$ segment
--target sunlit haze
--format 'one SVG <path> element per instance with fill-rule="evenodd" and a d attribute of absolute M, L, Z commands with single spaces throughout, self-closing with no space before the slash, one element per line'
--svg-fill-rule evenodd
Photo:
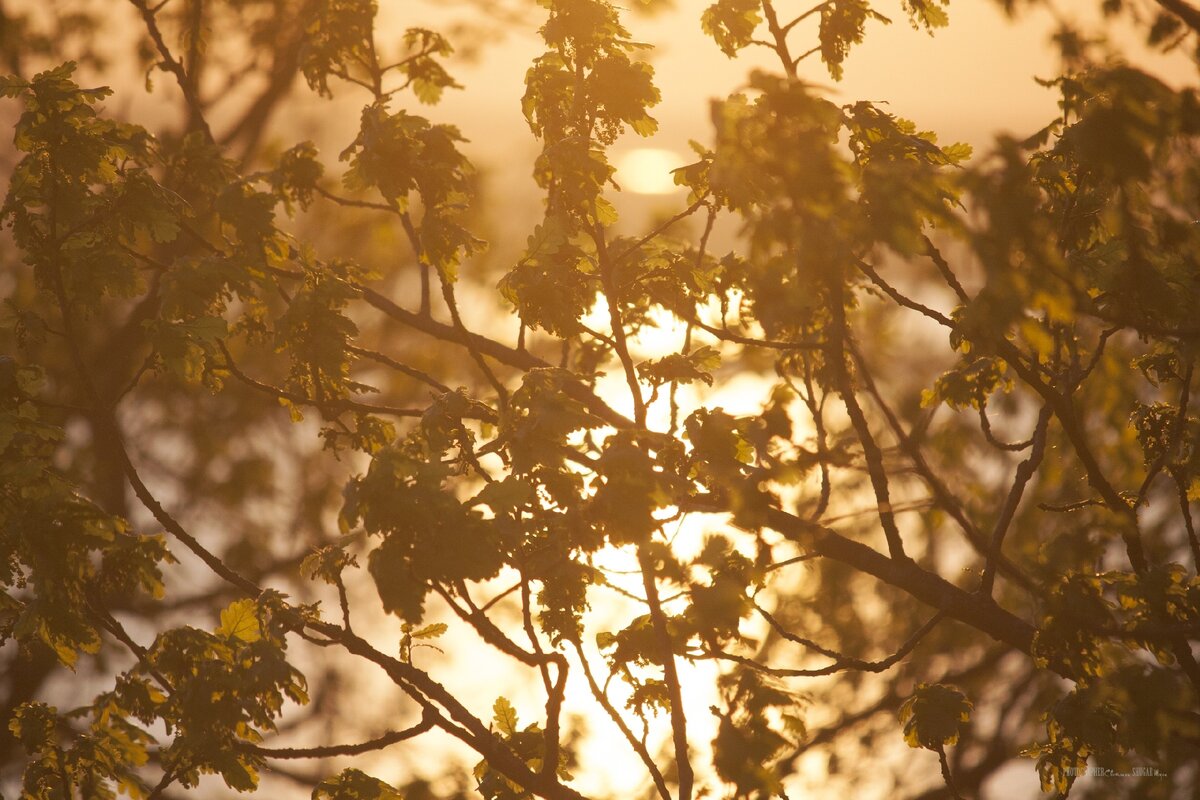
<path fill-rule="evenodd" d="M 1020 800 L 1053 791 L 1124 800 L 1185 800 L 1200 783 L 1200 525 L 1197 311 L 1200 307 L 1199 12 L 1194 0 L 628 0 L 373 0 L 0 0 L 0 159 L 7 183 L 0 213 L 0 674 L 0 796 L 224 800 L 250 790 L 276 800 Z"/>
<path fill-rule="evenodd" d="M 615 180 L 624 190 L 643 195 L 665 195 L 680 191 L 684 188 L 677 185 L 671 172 L 686 163 L 685 159 L 674 151 L 654 148 L 635 148 L 617 156 Z"/>

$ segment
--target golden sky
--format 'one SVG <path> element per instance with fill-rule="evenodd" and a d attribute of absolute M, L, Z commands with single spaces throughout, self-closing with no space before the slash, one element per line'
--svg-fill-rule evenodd
<path fill-rule="evenodd" d="M 1046 10 L 1027 11 L 1016 23 L 1006 18 L 995 3 L 978 0 L 950 4 L 951 25 L 933 35 L 912 29 L 898 4 L 879 3 L 880 10 L 893 16 L 893 24 L 869 23 L 865 42 L 850 53 L 843 80 L 835 83 L 814 55 L 800 65 L 801 77 L 830 90 L 831 100 L 886 102 L 893 113 L 913 120 L 921 128 L 937 132 L 942 142 L 967 141 L 982 153 L 996 132 L 1029 133 L 1047 122 L 1055 112 L 1055 95 L 1033 79 L 1056 74 L 1056 57 L 1047 40 L 1055 22 Z M 655 46 L 651 59 L 664 101 L 651 112 L 660 122 L 659 132 L 648 140 L 629 133 L 612 148 L 617 164 L 632 150 L 645 147 L 689 157 L 688 139 L 706 140 L 710 132 L 709 101 L 739 90 L 751 68 L 779 69 L 773 54 L 761 47 L 744 50 L 737 59 L 727 59 L 700 29 L 699 17 L 711 0 L 675 0 L 674 8 L 651 16 L 626 12 L 624 19 L 636 39 Z M 431 116 L 458 124 L 472 142 L 468 150 L 475 160 L 506 186 L 512 181 L 528 182 L 529 165 L 537 149 L 522 118 L 519 104 L 526 69 L 542 48 L 533 30 L 542 20 L 541 8 L 525 11 L 531 24 L 485 47 L 476 62 L 456 65 L 452 71 L 466 89 L 449 93 Z M 385 0 L 381 4 L 381 31 L 413 24 L 414 13 L 433 24 L 477 15 L 467 3 L 427 3 L 420 6 Z M 1131 36 L 1122 36 L 1119 44 L 1168 79 L 1184 80 L 1192 69 L 1183 58 L 1147 57 Z M 797 52 L 816 42 L 816 27 L 801 25 L 792 34 Z M 1085 24 L 1096 19 L 1093 3 L 1070 19 Z M 669 161 L 643 157 L 640 168 L 656 167 Z"/>
<path fill-rule="evenodd" d="M 966 141 L 983 153 L 996 132 L 1031 133 L 1055 114 L 1055 93 L 1035 83 L 1034 76 L 1051 77 L 1057 62 L 1047 40 L 1054 21 L 1044 12 L 1030 13 L 1014 24 L 987 0 L 956 0 L 951 7 L 951 25 L 934 36 L 911 29 L 895 1 L 879 3 L 885 13 L 896 12 L 894 25 L 870 24 L 865 43 L 849 55 L 843 80 L 835 83 L 815 56 L 801 65 L 802 78 L 827 88 L 834 101 L 871 100 L 937 134 L 943 142 Z M 688 157 L 687 139 L 710 140 L 710 101 L 739 90 L 751 68 L 778 69 L 771 52 L 752 48 L 735 60 L 727 59 L 700 30 L 699 16 L 711 0 L 676 0 L 674 9 L 650 17 L 626 14 L 626 23 L 636 39 L 656 46 L 651 59 L 664 100 L 653 112 L 661 127 L 649 140 L 627 135 L 613 147 L 613 161 L 624 168 L 617 178 L 631 191 L 653 193 L 657 178 Z M 448 92 L 439 107 L 413 109 L 437 122 L 454 122 L 470 141 L 465 151 L 484 170 L 491 198 L 505 196 L 505 213 L 514 223 L 507 235 L 521 245 L 541 205 L 529 174 L 539 147 L 526 126 L 520 107 L 526 69 L 542 49 L 534 31 L 542 19 L 541 9 L 527 8 L 523 12 L 532 24 L 509 31 L 482 48 L 477 59 L 449 65 L 464 90 Z M 507 694 L 527 718 L 540 715 L 535 697 L 512 683 L 506 666 L 491 669 L 489 661 L 445 658 L 428 651 L 419 656 L 476 711 L 483 714 L 499 693 Z M 284 147 L 311 136 L 320 142 L 327 164 L 354 135 L 360 106 L 368 99 L 348 86 L 333 103 L 298 92 L 313 128 L 279 127 Z M 624 770 L 624 746 L 602 721 L 591 721 L 600 745 L 585 752 L 580 789 L 626 794 L 641 777 L 640 769 Z M 403 28 L 423 23 L 442 30 L 452 20 L 465 18 L 481 24 L 475 4 L 381 0 L 380 43 L 398 42 Z M 449 748 L 444 738 L 415 741 L 402 763 L 394 759 L 376 774 L 386 778 L 388 768 L 398 775 L 411 768 L 436 774 Z M 687 697 L 695 744 L 702 748 L 712 736 L 705 728 L 708 693 L 698 690 Z M 762 397 L 758 386 L 723 385 L 724 397 L 705 399 L 734 413 L 753 410 L 738 407 L 739 398 L 756 402 Z M 132 83 L 113 103 L 137 120 L 157 102 Z M 1168 79 L 1195 78 L 1184 60 L 1137 57 Z M 642 213 L 681 201 L 680 197 L 626 198 L 621 208 Z M 709 667 L 682 667 L 692 687 L 712 687 Z M 801 26 L 793 34 L 800 52 L 816 40 L 815 29 Z M 568 710 L 583 712 L 591 703 L 579 693 L 568 698 Z M 380 637 L 398 637 L 398 622 L 389 619 Z M 373 587 L 364 586 L 361 599 L 366 607 L 373 603 Z M 170 85 L 166 76 L 157 75 L 159 85 Z"/>

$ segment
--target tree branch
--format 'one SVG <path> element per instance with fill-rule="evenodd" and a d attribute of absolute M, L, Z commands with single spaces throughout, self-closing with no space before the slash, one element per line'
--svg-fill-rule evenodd
<path fill-rule="evenodd" d="M 399 731 L 393 731 L 371 740 L 355 744 L 328 745 L 305 748 L 269 748 L 251 744 L 241 745 L 243 749 L 257 756 L 276 759 L 316 759 L 340 756 L 352 756 L 386 748 L 391 745 L 420 735 L 432 729 L 436 721 L 434 713 L 428 708 L 423 710 L 421 720 L 415 726 Z"/>
<path fill-rule="evenodd" d="M 896 652 L 878 661 L 866 661 L 837 653 L 835 662 L 820 668 L 804 669 L 778 668 L 765 665 L 751 659 L 719 651 L 711 652 L 710 656 L 723 660 L 730 660 L 756 670 L 780 677 L 821 677 L 845 671 L 854 671 L 876 673 L 884 672 L 907 656 L 916 646 L 946 615 L 945 611 L 940 610 L 905 641 Z M 825 655 L 834 652 L 820 648 Z"/>
<path fill-rule="evenodd" d="M 157 22 L 156 15 L 157 9 L 150 9 L 144 0 L 130 0 L 131 4 L 139 11 L 161 59 L 161 66 L 175 75 L 189 109 L 191 121 L 200 129 L 209 144 L 215 144 L 215 139 L 204 115 L 203 106 L 197 92 L 194 83 L 182 63 L 175 59 L 165 41 Z"/>
<path fill-rule="evenodd" d="M 1040 412 L 1033 436 L 1031 437 L 1032 447 L 1030 454 L 1018 467 L 1012 485 L 994 525 L 989 548 L 979 590 L 990 597 L 992 593 L 997 566 L 1001 557 L 1003 540 L 1011 524 L 1024 493 L 1026 487 L 1038 469 L 1044 456 L 1050 412 L 1048 406 L 1044 406 Z"/>
<path fill-rule="evenodd" d="M 657 587 L 656 570 L 653 558 L 643 546 L 638 548 L 638 557 L 643 583 L 647 596 L 651 620 L 660 649 L 670 704 L 669 708 L 679 787 L 678 800 L 691 800 L 694 776 L 690 760 L 686 717 L 683 705 L 681 686 L 675 663 L 675 657 L 666 617 L 660 603 Z"/>

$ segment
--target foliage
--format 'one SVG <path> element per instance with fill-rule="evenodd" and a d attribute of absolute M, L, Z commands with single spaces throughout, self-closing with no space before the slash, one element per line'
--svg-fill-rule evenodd
<path fill-rule="evenodd" d="M 437 730 L 456 741 L 464 779 L 488 800 L 580 800 L 591 740 L 563 708 L 584 691 L 595 707 L 587 726 L 613 726 L 650 797 L 786 798 L 809 751 L 825 755 L 829 793 L 975 795 L 1003 764 L 1024 756 L 1046 792 L 1161 798 L 1200 769 L 1200 544 L 1192 509 L 1200 499 L 1200 428 L 1193 401 L 1200 295 L 1200 96 L 1102 51 L 1095 31 L 1057 30 L 1062 72 L 1042 82 L 1060 98 L 1060 115 L 1026 138 L 1001 137 L 984 153 L 947 143 L 878 102 L 847 101 L 799 76 L 811 56 L 836 80 L 872 28 L 900 15 L 925 34 L 952 24 L 945 0 L 827 0 L 781 21 L 782 3 L 717 0 L 698 22 L 728 59 L 762 47 L 775 64 L 711 106 L 713 130 L 696 132 L 695 161 L 674 172 L 686 204 L 657 225 L 621 218 L 610 147 L 657 131 L 653 54 L 610 0 L 539 0 L 540 41 L 519 105 L 540 150 L 530 170 L 546 202 L 517 259 L 494 270 L 481 237 L 490 208 L 511 231 L 505 198 L 483 195 L 461 130 L 435 116 L 453 78 L 453 35 L 418 26 L 385 36 L 375 0 L 110 1 L 79 11 L 0 10 L 4 107 L 16 116 L 3 224 L 0 411 L 0 628 L 5 666 L 0 774 L 23 798 L 170 797 L 213 776 L 238 793 L 298 782 L 317 799 L 438 797 L 440 774 L 416 772 L 401 786 L 340 763 Z M 158 131 L 120 118 L 110 88 L 86 88 L 108 69 L 102 48 L 77 41 L 118 5 L 140 26 L 131 59 L 178 102 L 179 119 Z M 291 108 L 298 76 L 322 102 L 356 97 L 358 128 L 334 162 L 272 115 Z M 1188 2 L 1103 2 L 1157 50 L 1197 49 L 1200 15 Z M 476 659 L 479 645 L 538 693 L 478 709 L 448 681 L 449 663 Z M 382 702 L 353 697 L 348 678 L 370 664 L 419 721 L 398 728 Z M 734 377 L 754 378 L 762 396 L 755 413 L 730 413 L 719 398 Z M 885 765 L 898 754 L 928 768 L 881 785 L 844 761 Z M 1075 784 L 1089 766 L 1140 778 Z M 279 765 L 311 758 L 313 773 Z"/>
<path fill-rule="evenodd" d="M 954 744 L 958 741 L 961 724 L 969 721 L 972 704 L 959 691 L 938 684 L 928 685 L 922 684 L 908 700 L 901 706 L 900 717 L 904 727 L 905 741 L 912 747 L 935 749 Z"/>

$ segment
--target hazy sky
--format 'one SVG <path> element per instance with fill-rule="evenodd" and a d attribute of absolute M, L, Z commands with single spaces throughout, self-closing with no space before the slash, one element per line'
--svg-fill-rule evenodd
<path fill-rule="evenodd" d="M 801 65 L 802 78 L 830 88 L 831 98 L 849 103 L 861 99 L 887 103 L 890 110 L 938 133 L 942 142 L 967 141 L 984 153 L 996 132 L 1032 133 L 1056 114 L 1056 96 L 1033 79 L 1056 74 L 1056 58 L 1047 41 L 1054 22 L 1046 13 L 1029 14 L 1017 23 L 1009 22 L 990 1 L 953 2 L 950 27 L 933 36 L 911 29 L 896 2 L 879 2 L 880 11 L 896 13 L 893 25 L 871 24 L 864 44 L 850 54 L 843 81 L 835 83 L 815 56 Z M 531 31 L 510 34 L 484 50 L 478 63 L 457 65 L 453 71 L 466 90 L 448 93 L 441 106 L 428 112 L 433 119 L 457 123 L 471 142 L 466 151 L 489 174 L 488 185 L 493 199 L 503 192 L 507 221 L 537 214 L 540 202 L 529 175 L 537 148 L 519 110 L 525 71 L 542 49 Z M 641 147 L 673 152 L 688 157 L 687 139 L 710 140 L 710 101 L 738 90 L 753 67 L 779 70 L 771 52 L 754 47 L 735 60 L 727 59 L 700 30 L 699 16 L 711 0 L 677 0 L 675 10 L 652 17 L 625 15 L 635 39 L 656 45 L 652 60 L 664 101 L 651 112 L 660 122 L 660 131 L 648 140 L 627 134 L 612 149 L 616 164 Z M 584 753 L 585 768 L 580 771 L 585 789 L 625 789 L 619 741 L 601 738 L 601 745 Z M 1035 794 L 1038 781 L 1030 763 L 1023 763 L 998 779 L 991 788 L 1009 797 Z M 618 205 L 630 213 L 679 204 L 680 198 L 625 199 Z M 383 2 L 383 25 L 408 26 L 411 5 Z M 1150 63 L 1165 77 L 1184 78 L 1189 67 L 1181 60 L 1152 59 Z M 795 51 L 800 53 L 817 41 L 814 27 L 794 31 Z M 465 692 L 478 691 L 478 703 L 486 703 L 494 687 L 464 682 Z M 698 696 L 688 714 L 691 720 L 705 721 L 706 698 Z M 529 225 L 516 224 L 509 233 L 522 242 Z M 430 12 L 432 18 L 462 13 L 453 7 Z M 709 737 L 699 730 L 694 739 L 702 749 Z M 540 9 L 530 13 L 535 26 L 543 19 Z M 821 773 L 819 764 L 806 762 L 801 767 Z M 743 392 L 757 402 L 762 391 Z M 780 8 L 803 8 L 800 4 L 780 3 Z M 641 168 L 652 169 L 656 162 L 648 158 Z M 605 726 L 597 721 L 593 728 L 602 734 Z"/>
<path fill-rule="evenodd" d="M 1053 21 L 1043 13 L 1029 14 L 1019 23 L 1009 23 L 989 0 L 956 0 L 951 7 L 951 25 L 934 36 L 910 28 L 896 0 L 879 0 L 880 11 L 895 15 L 894 25 L 871 24 L 864 44 L 850 54 L 843 81 L 835 84 L 815 56 L 800 66 L 803 78 L 829 88 L 833 100 L 887 102 L 890 110 L 938 133 L 943 142 L 968 141 L 982 152 L 997 131 L 1031 132 L 1055 114 L 1055 95 L 1032 78 L 1053 76 L 1056 60 L 1046 41 Z M 413 110 L 439 122 L 455 122 L 470 141 L 467 154 L 486 171 L 491 199 L 504 196 L 508 238 L 522 243 L 541 205 L 529 174 L 538 148 L 519 109 L 526 69 L 543 48 L 533 31 L 543 17 L 542 9 L 528 9 L 532 25 L 511 32 L 483 48 L 477 61 L 450 65 L 465 90 L 448 92 L 441 106 Z M 727 59 L 701 31 L 698 17 L 711 0 L 676 0 L 675 9 L 652 17 L 625 15 L 634 38 L 657 46 L 652 59 L 664 100 L 652 113 L 660 121 L 660 132 L 648 140 L 626 135 L 614 148 L 615 160 L 641 147 L 688 155 L 687 139 L 710 140 L 710 101 L 738 90 L 754 66 L 778 70 L 770 52 L 755 47 L 736 60 Z M 278 132 L 284 147 L 309 136 L 319 139 L 328 164 L 354 135 L 359 109 L 368 98 L 351 87 L 344 87 L 342 99 L 332 102 L 311 97 L 303 88 L 296 94 L 310 113 L 312 129 L 293 130 L 291 119 L 281 121 Z M 501 691 L 509 693 L 528 717 L 536 704 L 505 684 L 506 674 L 490 674 L 472 659 L 442 659 L 434 653 L 421 653 L 421 660 L 445 669 L 441 673 L 481 714 Z M 466 17 L 479 24 L 478 12 L 465 3 L 381 0 L 380 43 L 396 43 L 403 28 L 424 22 L 441 29 L 447 20 Z M 622 788 L 623 776 L 607 750 L 585 754 L 587 781 L 597 788 Z M 436 770 L 448 744 L 437 737 L 412 745 L 411 762 Z M 129 102 L 135 120 L 162 100 L 145 96 L 135 83 L 112 104 L 119 109 Z M 799 27 L 792 36 L 800 53 L 817 40 L 814 27 Z M 1181 62 L 1156 60 L 1159 69 L 1181 80 L 1188 68 Z M 626 208 L 646 210 L 669 201 L 626 199 Z M 705 720 L 705 697 L 695 699 L 692 719 Z M 736 413 L 737 386 L 729 386 L 725 407 Z M 1031 765 L 1026 764 L 1019 780 L 1037 783 Z M 568 699 L 572 711 L 586 707 L 586 701 L 574 695 Z M 372 603 L 373 587 L 362 588 L 364 605 Z M 780 0 L 780 10 L 808 7 Z M 702 747 L 709 737 L 700 729 L 695 736 Z M 167 76 L 156 75 L 158 85 L 170 85 Z M 742 395 L 757 400 L 757 391 L 744 391 Z M 650 159 L 641 169 L 654 169 Z"/>
<path fill-rule="evenodd" d="M 865 42 L 850 53 L 842 82 L 834 82 L 814 55 L 800 65 L 802 78 L 830 88 L 832 100 L 887 102 L 894 113 L 912 119 L 923 129 L 936 130 L 942 142 L 967 141 L 983 152 L 995 132 L 1030 133 L 1055 114 L 1055 94 L 1034 82 L 1034 76 L 1049 77 L 1055 73 L 1056 58 L 1047 41 L 1054 22 L 1045 11 L 1028 13 L 1016 24 L 1007 20 L 994 3 L 975 0 L 950 4 L 951 25 L 933 35 L 912 29 L 897 3 L 879 2 L 879 10 L 893 17 L 893 24 L 870 23 Z M 624 20 L 636 39 L 656 46 L 652 59 L 664 101 L 651 112 L 660 121 L 660 132 L 646 141 L 630 133 L 614 146 L 614 156 L 640 146 L 687 153 L 687 139 L 706 140 L 710 134 L 709 101 L 738 90 L 754 66 L 779 71 L 772 52 L 753 46 L 731 61 L 700 30 L 699 17 L 710 0 L 676 0 L 674 9 L 649 17 L 627 12 Z M 525 71 L 541 49 L 531 30 L 506 35 L 501 42 L 485 47 L 477 63 L 457 65 L 453 71 L 466 90 L 450 92 L 433 116 L 456 122 L 472 142 L 470 150 L 477 161 L 498 171 L 497 179 L 527 179 L 529 160 L 513 157 L 537 152 L 519 109 Z M 412 24 L 413 5 L 381 2 L 381 21 L 384 28 Z M 429 21 L 469 15 L 465 4 L 426 4 Z M 817 41 L 815 27 L 806 23 L 793 31 L 794 52 L 802 52 Z M 1182 59 L 1153 59 L 1156 70 L 1182 79 L 1189 68 Z M 542 21 L 542 9 L 533 9 L 528 15 L 535 25 Z M 783 3 L 780 9 L 801 8 L 802 4 Z"/>

